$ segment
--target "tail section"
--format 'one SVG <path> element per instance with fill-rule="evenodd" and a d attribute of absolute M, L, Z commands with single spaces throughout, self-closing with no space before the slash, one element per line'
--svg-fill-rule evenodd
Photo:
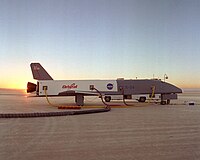
<path fill-rule="evenodd" d="M 34 79 L 39 80 L 53 80 L 53 79 L 41 65 L 40 63 L 32 63 L 30 64 L 33 76 Z"/>

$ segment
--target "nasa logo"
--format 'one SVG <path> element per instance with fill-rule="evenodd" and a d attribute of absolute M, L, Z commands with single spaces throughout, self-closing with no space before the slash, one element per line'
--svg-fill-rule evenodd
<path fill-rule="evenodd" d="M 107 83 L 107 88 L 108 90 L 112 90 L 113 88 L 113 84 L 109 83 L 108 85 Z"/>

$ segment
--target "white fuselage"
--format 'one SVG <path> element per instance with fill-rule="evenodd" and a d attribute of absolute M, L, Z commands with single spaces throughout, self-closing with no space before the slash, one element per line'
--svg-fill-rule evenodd
<path fill-rule="evenodd" d="M 45 94 L 44 87 L 47 87 L 47 95 L 57 95 L 60 93 L 67 91 L 74 91 L 77 93 L 96 93 L 96 91 L 92 91 L 90 88 L 91 85 L 94 85 L 97 90 L 104 92 L 109 92 L 117 91 L 117 81 L 115 80 L 39 80 L 38 83 L 39 88 L 38 92 L 39 96 L 44 96 Z"/>

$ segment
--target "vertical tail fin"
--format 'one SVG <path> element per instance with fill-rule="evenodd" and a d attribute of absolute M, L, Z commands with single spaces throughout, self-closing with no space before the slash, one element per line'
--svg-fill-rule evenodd
<path fill-rule="evenodd" d="M 33 76 L 34 79 L 39 80 L 53 80 L 53 79 L 41 65 L 40 63 L 32 63 L 30 64 Z"/>

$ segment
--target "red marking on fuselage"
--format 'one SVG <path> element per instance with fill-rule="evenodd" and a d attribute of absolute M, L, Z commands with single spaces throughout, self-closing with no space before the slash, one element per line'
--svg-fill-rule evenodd
<path fill-rule="evenodd" d="M 65 89 L 74 89 L 79 88 L 77 87 L 79 86 L 74 83 L 70 84 L 72 85 L 63 85 L 62 88 Z"/>

